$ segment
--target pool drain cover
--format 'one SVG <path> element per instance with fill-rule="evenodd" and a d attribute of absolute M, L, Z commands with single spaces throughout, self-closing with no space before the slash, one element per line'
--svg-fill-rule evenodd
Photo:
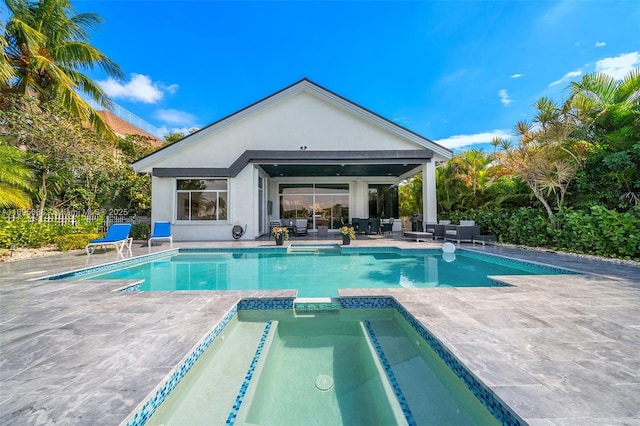
<path fill-rule="evenodd" d="M 321 391 L 326 391 L 330 390 L 333 386 L 333 380 L 330 376 L 322 374 L 316 378 L 315 383 L 316 388 L 320 390 Z"/>

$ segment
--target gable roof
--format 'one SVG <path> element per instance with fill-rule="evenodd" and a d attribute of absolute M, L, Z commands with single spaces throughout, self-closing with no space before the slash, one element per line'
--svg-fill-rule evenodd
<path fill-rule="evenodd" d="M 215 122 L 202 128 L 195 132 L 172 144 L 164 147 L 145 157 L 133 163 L 134 169 L 139 170 L 150 166 L 156 161 L 167 157 L 179 151 L 189 144 L 198 140 L 204 134 L 221 130 L 284 99 L 302 92 L 312 93 L 337 107 L 350 112 L 368 122 L 427 149 L 432 151 L 438 157 L 448 161 L 453 155 L 452 151 L 416 133 L 401 126 L 396 123 L 349 100 L 303 77 L 303 79 L 287 87 Z"/>

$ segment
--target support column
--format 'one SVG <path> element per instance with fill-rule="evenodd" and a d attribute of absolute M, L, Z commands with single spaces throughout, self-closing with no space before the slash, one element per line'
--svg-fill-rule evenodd
<path fill-rule="evenodd" d="M 424 163 L 422 168 L 423 178 L 422 189 L 423 187 L 423 217 L 424 223 L 437 223 L 437 208 L 436 185 L 435 162 L 432 158 L 430 162 Z"/>

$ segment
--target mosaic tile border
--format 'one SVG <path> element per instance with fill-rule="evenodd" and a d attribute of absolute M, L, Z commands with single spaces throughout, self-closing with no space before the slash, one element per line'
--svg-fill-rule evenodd
<path fill-rule="evenodd" d="M 409 406 L 397 380 L 390 364 L 385 354 L 369 321 L 365 319 L 364 324 L 378 357 L 384 368 L 387 377 L 394 391 L 396 397 L 403 411 L 405 418 L 410 426 L 414 426 L 417 425 Z"/>
<path fill-rule="evenodd" d="M 500 423 L 506 426 L 526 426 L 525 422 L 518 416 L 464 366 L 446 347 L 394 298 L 389 296 L 348 296 L 340 298 L 340 306 L 345 309 L 370 309 L 391 308 L 397 311 L 446 364 Z M 240 300 L 236 306 L 229 311 L 215 327 L 174 371 L 171 375 L 136 412 L 125 421 L 127 426 L 143 426 L 157 408 L 185 375 L 204 351 L 210 345 L 239 310 L 250 310 L 293 309 L 294 298 L 249 298 Z"/>
<path fill-rule="evenodd" d="M 563 274 L 580 275 L 584 273 L 578 271 L 537 262 L 513 258 L 493 253 L 478 252 L 462 249 L 462 251 L 465 256 L 481 260 L 486 260 L 482 257 L 490 257 L 496 263 L 507 266 L 518 265 L 540 269 L 557 274 Z"/>
<path fill-rule="evenodd" d="M 88 267 L 64 273 L 47 276 L 34 279 L 35 280 L 58 280 L 87 275 L 119 268 L 123 266 L 134 264 L 139 264 L 159 258 L 171 257 L 179 252 L 179 249 L 173 249 L 167 251 L 144 255 L 124 260 L 119 260 L 98 266 Z"/>
<path fill-rule="evenodd" d="M 259 343 L 239 391 L 236 397 L 232 409 L 229 414 L 225 424 L 230 425 L 234 425 L 238 413 L 246 394 L 249 385 L 255 372 L 256 367 L 261 355 L 270 330 L 272 325 L 272 321 L 268 321 L 266 325 Z"/>
<path fill-rule="evenodd" d="M 283 297 L 278 298 L 244 298 L 239 301 L 237 305 L 237 310 L 292 310 L 294 306 L 294 302 L 295 298 Z"/>
<path fill-rule="evenodd" d="M 145 401 L 139 409 L 125 420 L 127 426 L 139 426 L 144 425 L 151 416 L 191 368 L 204 351 L 208 348 L 237 313 L 237 305 L 232 308 L 214 328 L 200 342 L 196 347 L 172 372 L 169 378 L 157 389 L 153 392 L 153 396 Z"/>
<path fill-rule="evenodd" d="M 508 426 L 525 426 L 526 422 L 520 418 L 488 388 L 467 369 L 446 347 L 394 298 L 389 296 L 348 296 L 341 298 L 342 308 L 349 309 L 390 308 L 394 308 L 435 352 L 476 397 L 501 424 Z"/>

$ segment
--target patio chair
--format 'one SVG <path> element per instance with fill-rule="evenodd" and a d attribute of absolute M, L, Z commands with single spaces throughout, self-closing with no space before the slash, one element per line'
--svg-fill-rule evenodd
<path fill-rule="evenodd" d="M 352 218 L 352 219 L 351 223 L 356 233 L 360 233 L 360 219 L 358 218 Z"/>
<path fill-rule="evenodd" d="M 308 230 L 307 229 L 308 223 L 308 219 L 297 219 L 295 220 L 294 229 L 294 234 L 297 235 L 307 235 Z"/>
<path fill-rule="evenodd" d="M 394 218 L 390 218 L 387 222 L 381 224 L 381 233 L 383 233 L 383 234 L 387 232 L 392 233 L 393 229 Z"/>
<path fill-rule="evenodd" d="M 279 219 L 271 219 L 269 223 L 269 231 L 271 232 L 272 229 L 278 227 L 280 227 L 285 226 L 281 223 L 283 222 Z"/>
<path fill-rule="evenodd" d="M 101 246 L 106 250 L 106 246 L 113 245 L 115 248 L 119 257 L 124 257 L 123 251 L 126 246 L 131 254 L 131 246 L 133 238 L 129 238 L 132 225 L 130 224 L 112 224 L 109 228 L 105 237 L 98 239 L 92 240 L 86 245 L 85 250 L 88 256 L 89 256 L 95 252 L 96 247 Z"/>
<path fill-rule="evenodd" d="M 149 252 L 151 251 L 152 241 L 161 239 L 166 240 L 168 239 L 170 243 L 170 247 L 172 248 L 172 239 L 171 226 L 170 222 L 155 222 L 152 234 L 148 240 L 148 248 Z"/>
<path fill-rule="evenodd" d="M 371 234 L 379 234 L 380 232 L 380 218 L 370 218 L 370 225 L 368 233 Z"/>

